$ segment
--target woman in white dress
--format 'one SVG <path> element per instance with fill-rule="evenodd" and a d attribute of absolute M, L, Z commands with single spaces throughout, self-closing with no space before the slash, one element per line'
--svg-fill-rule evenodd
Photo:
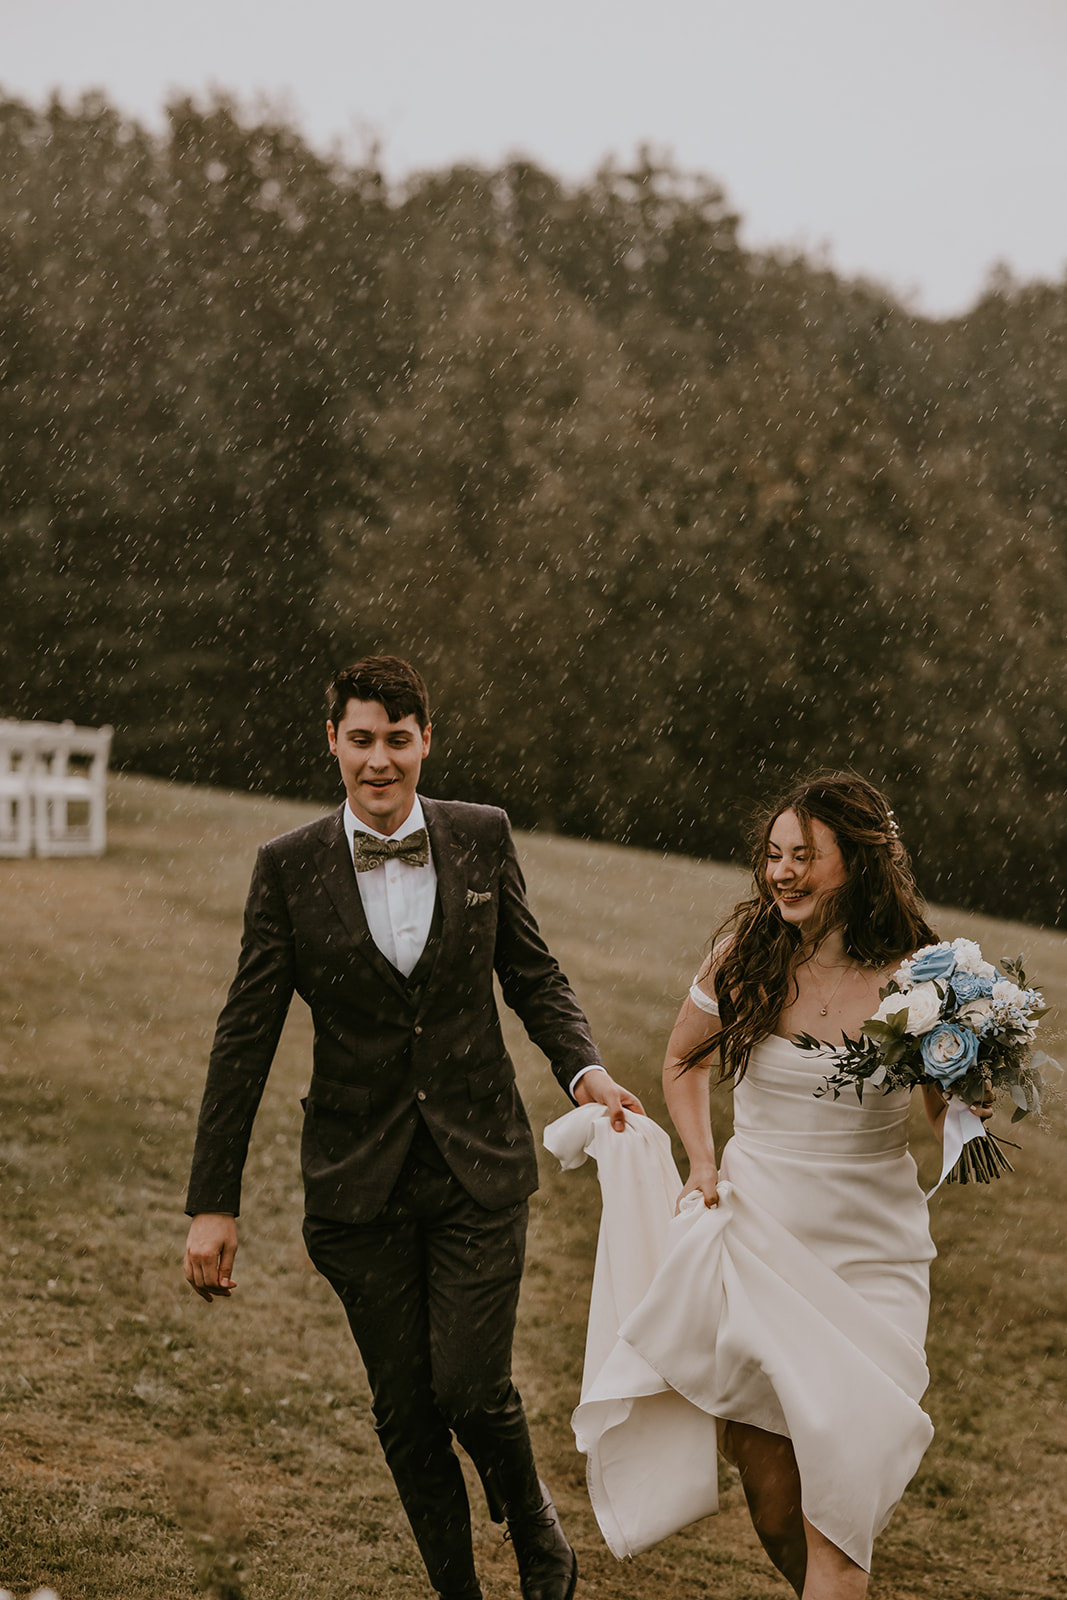
<path fill-rule="evenodd" d="M 907 1092 L 834 1098 L 815 1094 L 832 1064 L 790 1043 L 801 1032 L 834 1044 L 874 1014 L 889 973 L 918 948 L 937 939 L 927 924 L 892 814 L 879 791 L 854 775 L 827 774 L 800 785 L 769 813 L 754 842 L 754 891 L 722 928 L 673 1029 L 664 1067 L 665 1100 L 690 1162 L 682 1198 L 699 1190 L 707 1208 L 718 1205 L 720 1180 L 757 1218 L 796 1283 L 812 1285 L 809 1323 L 802 1295 L 773 1313 L 752 1317 L 753 1297 L 727 1292 L 725 1319 L 736 1327 L 715 1333 L 714 1403 L 724 1452 L 738 1467 L 754 1526 L 771 1560 L 803 1600 L 860 1600 L 867 1590 L 870 1542 L 888 1517 L 932 1432 L 917 1405 L 926 1377 L 922 1354 L 928 1309 L 928 1265 L 933 1253 L 925 1204 L 906 1142 Z M 890 1373 L 914 1413 L 907 1449 L 893 1447 L 879 1423 L 880 1386 Z M 709 1067 L 718 1056 L 717 1083 L 734 1086 L 734 1134 L 717 1165 L 709 1112 Z M 937 1090 L 925 1090 L 927 1116 L 939 1134 L 946 1104 Z M 842 1416 L 854 1418 L 854 1437 L 842 1438 Z"/>

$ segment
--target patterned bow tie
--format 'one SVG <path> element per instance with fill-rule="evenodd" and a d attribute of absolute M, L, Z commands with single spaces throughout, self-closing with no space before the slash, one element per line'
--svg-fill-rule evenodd
<path fill-rule="evenodd" d="M 422 828 L 401 839 L 381 839 L 357 830 L 353 839 L 353 857 L 356 874 L 372 870 L 388 860 L 398 860 L 414 866 L 425 867 L 429 862 L 429 843 L 426 829 Z"/>

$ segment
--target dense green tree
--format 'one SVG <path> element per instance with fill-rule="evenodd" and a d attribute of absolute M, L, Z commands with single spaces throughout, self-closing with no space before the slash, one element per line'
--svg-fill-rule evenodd
<path fill-rule="evenodd" d="M 1059 623 L 1067 602 L 1067 286 L 994 280 L 969 316 L 936 323 L 798 256 L 745 251 L 723 190 L 646 152 L 571 186 L 527 162 L 419 174 L 391 191 L 375 166 L 315 153 L 282 116 L 248 116 L 228 98 L 173 103 L 165 132 L 152 136 L 92 95 L 74 105 L 0 102 L 0 570 L 4 618 L 0 714 L 113 722 L 120 763 L 185 778 L 327 796 L 335 784 L 321 741 L 321 685 L 337 660 L 377 647 L 420 661 L 439 694 L 433 780 L 440 791 L 507 803 L 517 821 L 692 853 L 730 854 L 752 809 L 801 769 L 846 762 L 888 784 L 930 893 L 1007 914 L 1060 919 L 1064 892 L 1045 865 L 1067 841 L 1067 694 Z"/>

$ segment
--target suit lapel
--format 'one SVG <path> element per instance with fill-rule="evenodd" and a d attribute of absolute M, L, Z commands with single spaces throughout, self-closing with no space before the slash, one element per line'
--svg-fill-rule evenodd
<path fill-rule="evenodd" d="M 455 831 L 446 810 L 439 802 L 420 797 L 428 831 L 437 879 L 437 890 L 442 916 L 441 936 L 433 968 L 427 980 L 427 989 L 433 984 L 438 974 L 448 969 L 448 953 L 454 946 L 466 910 L 467 866 L 473 843 L 471 839 Z"/>
<path fill-rule="evenodd" d="M 377 948 L 368 928 L 344 830 L 342 806 L 326 820 L 315 849 L 317 874 L 342 923 L 360 954 L 373 969 L 377 976 L 400 994 L 405 994 L 403 979 Z"/>

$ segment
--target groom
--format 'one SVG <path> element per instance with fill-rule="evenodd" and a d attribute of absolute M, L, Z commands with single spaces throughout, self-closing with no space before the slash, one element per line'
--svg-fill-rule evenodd
<path fill-rule="evenodd" d="M 518 1563 L 523 1600 L 571 1600 L 578 1568 L 548 1492 L 538 1478 L 521 1400 L 511 1380 L 511 1354 L 530 1194 L 538 1185 L 534 1141 L 500 1031 L 492 978 L 574 1100 L 604 1104 L 616 1129 L 641 1104 L 604 1071 L 578 1003 L 542 940 L 528 905 L 507 818 L 498 808 L 420 798 L 416 786 L 432 740 L 425 684 L 406 661 L 369 657 L 337 675 L 328 692 L 327 736 L 348 796 L 343 808 L 263 846 L 252 878 L 238 970 L 219 1020 L 197 1130 L 187 1210 L 193 1215 L 185 1258 L 186 1277 L 203 1299 L 231 1293 L 242 1168 L 256 1111 L 293 991 L 312 1008 L 315 1039 L 301 1150 L 308 1254 L 342 1301 L 371 1385 L 376 1428 L 432 1584 L 443 1600 L 480 1600 L 464 1479 L 451 1443 L 454 1434 L 475 1463 L 494 1521 L 506 1521 Z"/>

